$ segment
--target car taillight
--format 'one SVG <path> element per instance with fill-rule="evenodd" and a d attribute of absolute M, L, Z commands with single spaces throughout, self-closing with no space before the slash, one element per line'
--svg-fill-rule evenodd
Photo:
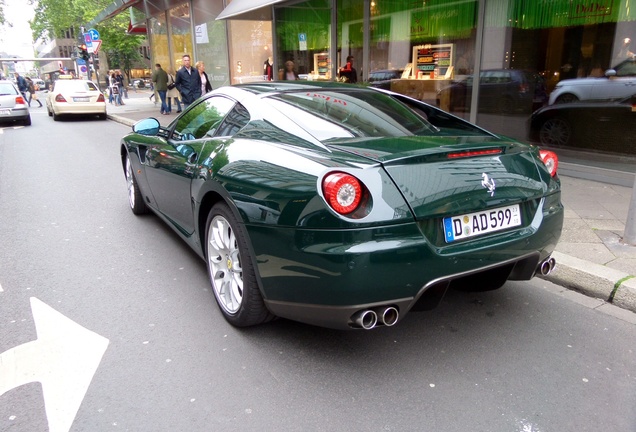
<path fill-rule="evenodd" d="M 55 98 L 55 101 L 58 102 L 67 102 L 66 100 L 61 94 L 57 94 Z"/>
<path fill-rule="evenodd" d="M 525 93 L 529 91 L 529 85 L 527 83 L 523 83 L 519 85 L 519 93 Z"/>
<path fill-rule="evenodd" d="M 15 99 L 15 104 L 18 105 L 25 105 L 27 104 L 25 100 L 22 96 L 17 96 Z"/>
<path fill-rule="evenodd" d="M 363 191 L 363 187 L 359 180 L 349 174 L 341 172 L 333 172 L 324 177 L 322 185 L 324 196 L 327 202 L 333 210 L 342 215 L 346 215 L 351 213 L 357 209 L 362 199 Z"/>
<path fill-rule="evenodd" d="M 97 102 L 105 102 L 105 98 L 103 94 L 100 93 L 100 94 L 97 99 Z"/>
<path fill-rule="evenodd" d="M 541 159 L 546 166 L 551 176 L 553 177 L 556 175 L 558 167 L 558 159 L 557 155 L 553 152 L 548 150 L 540 150 L 539 153 Z"/>

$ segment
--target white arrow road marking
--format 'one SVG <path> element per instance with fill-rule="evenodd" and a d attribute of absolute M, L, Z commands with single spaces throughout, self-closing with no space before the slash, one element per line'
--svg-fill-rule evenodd
<path fill-rule="evenodd" d="M 37 339 L 8 350 L 0 354 L 0 396 L 12 389 L 25 384 L 38 381 L 42 384 L 44 401 L 50 432 L 68 432 L 71 426 L 109 342 L 106 338 L 88 330 L 53 309 L 35 297 L 31 297 L 30 301 L 37 334 Z"/>

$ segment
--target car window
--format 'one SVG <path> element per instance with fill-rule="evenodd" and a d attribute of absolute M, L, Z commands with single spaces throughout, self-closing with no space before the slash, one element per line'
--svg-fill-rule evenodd
<path fill-rule="evenodd" d="M 54 92 L 77 91 L 94 91 L 98 90 L 94 83 L 89 81 L 75 80 L 59 80 L 55 82 Z"/>
<path fill-rule="evenodd" d="M 0 83 L 0 95 L 16 95 L 18 94 L 14 86 L 10 83 Z"/>
<path fill-rule="evenodd" d="M 249 113 L 243 105 L 237 103 L 225 118 L 216 132 L 216 136 L 226 136 L 230 137 L 233 136 L 240 131 L 243 127 L 249 123 L 250 119 Z"/>
<path fill-rule="evenodd" d="M 234 105 L 233 101 L 224 97 L 218 96 L 213 96 L 198 103 L 184 114 L 178 121 L 173 132 L 173 139 L 178 140 L 188 140 L 199 139 L 208 136 L 214 136 L 224 117 L 231 110 Z"/>
<path fill-rule="evenodd" d="M 283 103 L 287 106 L 279 106 L 275 102 L 271 103 L 292 119 L 297 124 L 321 141 L 341 137 L 381 137 L 423 135 L 429 135 L 437 133 L 436 129 L 423 117 L 388 95 L 377 92 L 349 90 L 332 91 L 328 90 L 320 90 L 283 94 L 272 98 Z"/>
<path fill-rule="evenodd" d="M 617 72 L 617 76 L 636 76 L 636 61 L 628 61 L 624 63 L 623 63 L 617 67 L 616 72 Z"/>

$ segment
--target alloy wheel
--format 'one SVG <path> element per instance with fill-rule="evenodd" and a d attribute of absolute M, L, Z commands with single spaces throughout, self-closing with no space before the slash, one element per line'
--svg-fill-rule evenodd
<path fill-rule="evenodd" d="M 571 137 L 571 129 L 567 121 L 559 118 L 553 118 L 548 120 L 541 126 L 540 133 L 540 143 L 547 146 L 563 146 L 567 145 Z"/>
<path fill-rule="evenodd" d="M 219 303 L 228 314 L 235 314 L 240 310 L 243 299 L 243 274 L 238 243 L 234 230 L 226 218 L 220 215 L 215 215 L 208 231 L 208 263 L 214 291 Z"/>

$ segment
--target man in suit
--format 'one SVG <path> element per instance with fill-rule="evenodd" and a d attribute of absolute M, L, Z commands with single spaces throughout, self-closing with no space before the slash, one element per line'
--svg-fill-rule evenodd
<path fill-rule="evenodd" d="M 182 58 L 183 65 L 177 72 L 175 81 L 176 87 L 179 91 L 182 97 L 182 101 L 185 108 L 201 96 L 201 80 L 199 72 L 191 66 L 191 60 L 189 55 L 185 54 Z"/>
<path fill-rule="evenodd" d="M 168 82 L 168 76 L 159 63 L 155 64 L 156 69 L 152 75 L 152 81 L 159 96 L 161 101 L 161 114 L 168 114 L 169 110 L 166 101 L 166 97 Z"/>

